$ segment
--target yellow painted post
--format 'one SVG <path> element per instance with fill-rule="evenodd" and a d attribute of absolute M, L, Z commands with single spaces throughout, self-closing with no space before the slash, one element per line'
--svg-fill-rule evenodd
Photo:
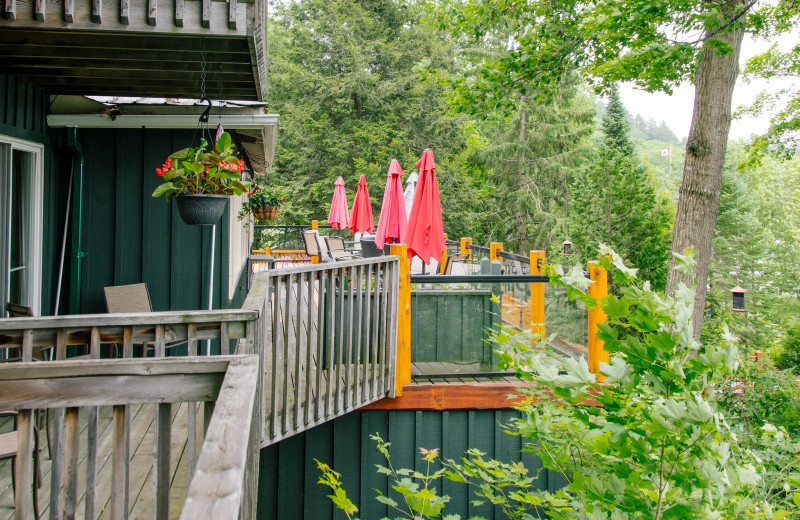
<path fill-rule="evenodd" d="M 545 283 L 532 283 L 530 286 L 530 310 L 531 332 L 539 335 L 539 338 L 543 338 L 545 334 Z M 535 275 L 541 275 L 542 271 L 541 267 L 545 260 L 545 251 L 529 251 L 530 269 L 530 274 Z"/>
<path fill-rule="evenodd" d="M 447 247 L 445 244 L 445 247 L 442 253 L 442 256 L 439 267 L 439 272 L 440 274 L 444 274 L 448 253 Z M 445 242 L 448 238 L 448 235 L 445 232 L 444 237 Z"/>
<path fill-rule="evenodd" d="M 401 396 L 403 392 L 403 385 L 411 383 L 411 298 L 410 265 L 408 257 L 406 244 L 391 244 L 390 249 L 390 254 L 400 257 L 399 268 L 398 309 L 397 338 L 396 378 L 395 396 Z"/>
<path fill-rule="evenodd" d="M 263 254 L 266 255 L 271 255 L 271 247 L 267 246 L 265 246 Z"/>
<path fill-rule="evenodd" d="M 315 256 L 311 256 L 311 263 L 314 264 L 319 264 L 322 258 L 318 255 L 313 255 Z M 311 223 L 311 229 L 314 230 L 318 230 L 319 226 L 319 222 L 316 220 L 312 220 Z"/>
<path fill-rule="evenodd" d="M 589 287 L 588 295 L 596 300 L 598 304 L 597 308 L 588 310 L 588 360 L 589 370 L 597 375 L 598 382 L 601 382 L 606 378 L 599 374 L 599 366 L 600 362 L 608 363 L 609 359 L 608 353 L 603 348 L 603 342 L 597 338 L 598 324 L 605 322 L 607 317 L 603 311 L 599 306 L 599 300 L 608 295 L 607 280 L 607 271 L 599 266 L 596 262 L 589 262 L 588 267 L 590 275 L 590 279 L 595 282 Z"/>
<path fill-rule="evenodd" d="M 490 245 L 490 255 L 489 259 L 491 263 L 496 260 L 502 262 L 497 254 L 498 251 L 503 251 L 503 243 L 497 242 L 491 242 Z"/>
<path fill-rule="evenodd" d="M 461 238 L 460 241 L 460 253 L 465 254 L 467 254 L 471 256 L 472 250 L 467 246 L 471 246 L 472 242 L 472 238 Z"/>

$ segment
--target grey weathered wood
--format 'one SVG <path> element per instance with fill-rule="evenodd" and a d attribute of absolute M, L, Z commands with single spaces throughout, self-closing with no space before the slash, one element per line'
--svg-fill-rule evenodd
<path fill-rule="evenodd" d="M 159 360 L 155 359 L 129 359 L 97 360 L 90 363 L 85 360 L 66 360 L 59 363 L 32 363 L 0 364 L 0 382 L 6 381 L 29 380 L 47 378 L 59 378 L 86 377 L 96 375 L 110 376 L 115 375 L 121 376 L 219 374 L 226 370 L 228 357 L 200 358 L 172 358 Z M 0 394 L 0 403 L 7 396 Z"/>
<path fill-rule="evenodd" d="M 165 329 L 164 325 L 156 325 L 156 330 L 154 346 L 154 357 L 159 358 L 165 356 Z"/>
<path fill-rule="evenodd" d="M 282 314 L 280 309 L 281 289 L 282 285 L 280 279 L 276 277 L 271 279 L 273 291 L 271 320 L 272 322 L 272 339 L 271 348 L 267 349 L 266 355 L 271 356 L 271 366 L 270 391 L 271 403 L 269 408 L 270 420 L 270 437 L 273 438 L 279 434 L 278 405 L 283 400 L 278 388 L 282 388 L 279 384 L 280 365 L 278 361 L 279 345 L 279 333 L 281 328 L 279 322 L 282 318 Z"/>
<path fill-rule="evenodd" d="M 237 27 L 237 15 L 238 5 L 237 0 L 229 0 L 228 5 L 229 12 L 228 13 L 228 25 L 229 29 L 235 30 Z"/>
<path fill-rule="evenodd" d="M 87 409 L 88 418 L 87 427 L 86 477 L 85 505 L 85 518 L 95 518 L 94 506 L 97 483 L 97 453 L 98 431 L 98 410 L 97 406 L 92 406 Z"/>
<path fill-rule="evenodd" d="M 323 392 L 322 391 L 322 383 L 324 364 L 323 348 L 324 342 L 324 324 L 326 320 L 325 309 L 326 287 L 326 271 L 320 271 L 318 281 L 318 308 L 317 323 L 316 346 L 316 361 L 315 365 L 316 387 L 316 396 L 314 408 L 314 421 L 320 420 L 323 408 L 322 403 Z"/>
<path fill-rule="evenodd" d="M 314 329 L 320 327 L 316 321 L 317 315 L 317 309 L 315 306 L 315 293 L 314 278 L 309 272 L 307 281 L 308 287 L 307 310 L 307 342 L 305 355 L 304 402 L 304 410 L 303 421 L 305 425 L 314 419 L 311 418 L 314 408 L 314 394 L 319 392 L 311 390 L 314 385 L 314 380 L 313 373 L 320 371 L 315 357 L 316 351 L 315 346 L 318 335 L 314 333 Z"/>
<path fill-rule="evenodd" d="M 300 417 L 301 407 L 302 391 L 301 376 L 303 353 L 309 348 L 307 343 L 304 342 L 303 299 L 303 290 L 305 277 L 310 273 L 302 273 L 297 276 L 296 288 L 297 286 L 296 297 L 297 302 L 296 307 L 295 348 L 293 349 L 294 355 L 294 378 L 293 376 L 294 390 L 293 430 L 298 431 L 301 427 Z"/>
<path fill-rule="evenodd" d="M 388 362 L 388 383 L 384 384 L 384 389 L 388 397 L 395 397 L 396 364 L 399 300 L 397 288 L 399 287 L 399 264 L 396 261 L 388 266 L 391 274 L 388 278 L 388 283 L 383 284 L 387 287 L 390 286 L 396 289 L 386 295 L 390 301 L 387 307 L 389 310 L 386 316 L 388 324 L 388 330 L 385 338 Z"/>
<path fill-rule="evenodd" d="M 351 367 L 354 362 L 353 339 L 354 332 L 353 321 L 355 314 L 355 304 L 358 294 L 355 290 L 355 279 L 354 272 L 355 266 L 352 266 L 347 269 L 348 275 L 348 284 L 347 291 L 348 295 L 346 316 L 347 320 L 345 340 L 346 344 L 344 370 L 345 370 L 344 391 L 342 396 L 343 400 L 344 409 L 348 411 L 351 407 L 351 395 L 352 391 L 351 372 Z M 342 311 L 344 315 L 344 309 Z"/>
<path fill-rule="evenodd" d="M 103 406 L 122 404 L 131 402 L 152 403 L 201 401 L 214 399 L 222 380 L 222 372 L 213 374 L 182 374 L 143 376 L 139 375 L 118 375 L 62 378 L 47 380 L 0 381 L 0 404 L 3 408 L 56 407 L 85 406 L 92 404 Z"/>
<path fill-rule="evenodd" d="M 365 401 L 369 399 L 369 370 L 371 346 L 369 340 L 370 339 L 371 321 L 372 314 L 371 309 L 371 297 L 373 289 L 372 282 L 374 281 L 373 274 L 373 265 L 366 266 L 364 296 L 364 317 L 363 330 L 362 335 L 365 335 L 365 341 L 363 346 L 364 356 L 362 363 L 363 374 L 362 375 L 362 386 L 360 390 L 362 399 Z"/>
<path fill-rule="evenodd" d="M 334 306 L 337 282 L 336 271 L 329 271 L 330 277 L 326 292 L 327 302 L 327 311 L 326 322 L 328 331 L 327 352 L 328 363 L 325 408 L 325 419 L 331 418 L 333 413 L 334 381 L 335 374 L 334 371 L 336 346 L 335 337 L 335 306 Z"/>
<path fill-rule="evenodd" d="M 15 504 L 16 518 L 22 520 L 32 519 L 32 499 L 33 465 L 32 454 L 34 449 L 33 428 L 33 413 L 31 409 L 20 410 L 17 419 L 17 456 L 15 460 Z"/>
<path fill-rule="evenodd" d="M 113 417 L 112 422 L 113 434 L 112 477 L 112 488 L 110 502 L 112 520 L 124 520 L 128 518 L 129 491 L 130 429 L 129 405 L 118 405 L 113 407 Z"/>
<path fill-rule="evenodd" d="M 230 342 L 228 332 L 228 328 L 227 323 L 220 323 L 220 352 L 222 355 L 235 353 L 231 350 Z"/>
<path fill-rule="evenodd" d="M 120 0 L 120 8 L 119 23 L 124 26 L 128 25 L 130 22 L 130 0 Z"/>
<path fill-rule="evenodd" d="M 49 448 L 51 456 L 51 479 L 50 488 L 51 490 L 49 507 L 51 520 L 58 520 L 61 504 L 63 456 L 62 452 L 64 424 L 64 408 L 57 408 L 50 411 L 53 417 L 53 421 L 51 433 L 51 444 Z"/>
<path fill-rule="evenodd" d="M 156 520 L 167 520 L 169 516 L 170 465 L 171 410 L 171 403 L 157 404 L 157 411 L 154 444 L 153 482 L 155 500 L 154 504 Z"/>
<path fill-rule="evenodd" d="M 46 2 L 43 0 L 35 0 L 35 7 L 34 18 L 36 21 L 43 22 L 45 21 L 45 16 Z"/>
<path fill-rule="evenodd" d="M 354 317 L 355 325 L 353 328 L 354 332 L 354 336 L 353 377 L 351 405 L 354 409 L 361 400 L 362 372 L 360 368 L 363 362 L 361 353 L 363 332 L 362 327 L 362 317 L 364 310 L 363 304 L 364 294 L 366 290 L 363 286 L 363 266 L 356 267 L 355 288 Z"/>
<path fill-rule="evenodd" d="M 123 330 L 123 358 L 128 359 L 133 357 L 133 327 L 125 327 Z"/>
<path fill-rule="evenodd" d="M 148 0 L 147 3 L 148 4 L 147 11 L 147 24 L 151 26 L 156 26 L 157 22 L 157 17 L 158 11 L 157 4 L 157 0 Z"/>
<path fill-rule="evenodd" d="M 291 368 L 289 364 L 290 354 L 290 348 L 291 320 L 284 318 L 283 343 L 283 364 L 281 387 L 283 398 L 281 416 L 281 433 L 284 434 L 289 431 L 289 421 L 290 417 L 289 408 L 289 395 L 291 394 L 289 386 Z M 290 313 L 292 298 L 292 290 L 293 276 L 290 275 L 283 278 L 285 297 L 285 302 L 284 309 L 287 315 Z"/>
<path fill-rule="evenodd" d="M 206 28 L 210 28 L 210 18 L 211 4 L 211 0 L 201 0 L 201 27 Z"/>
<path fill-rule="evenodd" d="M 144 313 L 99 314 L 90 314 L 66 316 L 44 317 L 29 317 L 0 319 L 0 331 L 8 331 L 22 329 L 32 329 L 85 328 L 98 327 L 102 328 L 160 324 L 165 325 L 196 323 L 197 324 L 212 324 L 220 322 L 244 322 L 256 320 L 259 312 L 250 310 L 231 309 L 230 310 L 196 311 L 175 311 Z"/>
<path fill-rule="evenodd" d="M 342 373 L 344 362 L 344 350 L 345 346 L 344 341 L 345 334 L 344 333 L 344 298 L 345 286 L 344 282 L 345 276 L 345 268 L 337 270 L 338 282 L 337 303 L 336 308 L 338 312 L 338 323 L 336 349 L 336 356 L 337 360 L 335 377 L 336 385 L 334 397 L 334 413 L 339 414 L 341 409 L 341 402 L 339 397 L 342 393 Z M 332 373 L 330 377 L 334 377 Z"/>
<path fill-rule="evenodd" d="M 174 22 L 176 27 L 183 27 L 184 17 L 184 0 L 175 0 L 175 17 Z"/>
<path fill-rule="evenodd" d="M 98 24 L 102 23 L 102 0 L 92 0 L 92 22 Z"/>
<path fill-rule="evenodd" d="M 381 291 L 381 286 L 387 283 L 386 274 L 387 270 L 384 266 L 382 270 L 379 265 L 376 271 L 376 278 L 372 298 L 372 337 L 372 373 L 370 385 L 370 398 L 373 399 L 380 395 L 383 389 L 379 387 L 378 371 L 379 363 L 379 325 L 381 321 L 380 311 Z"/>
<path fill-rule="evenodd" d="M 77 493 L 78 483 L 79 430 L 79 408 L 73 407 L 66 410 L 65 425 L 64 454 L 64 472 L 65 476 L 64 505 L 64 518 L 69 519 L 75 519 L 78 499 Z"/>
<path fill-rule="evenodd" d="M 204 439 L 207 434 L 210 423 L 214 412 L 215 406 L 215 401 L 209 400 L 204 402 L 203 419 L 203 431 Z"/>
<path fill-rule="evenodd" d="M 258 360 L 254 355 L 231 360 L 218 399 L 219 403 L 208 429 L 197 467 L 196 476 L 191 483 L 185 504 L 180 516 L 181 520 L 196 520 L 200 518 L 226 518 L 233 519 L 239 517 L 247 459 L 258 377 Z M 230 424 L 236 424 L 237 428 L 231 428 Z"/>
<path fill-rule="evenodd" d="M 32 361 L 33 337 L 33 330 L 24 330 L 22 333 L 22 353 L 21 358 L 22 362 L 28 362 Z"/>

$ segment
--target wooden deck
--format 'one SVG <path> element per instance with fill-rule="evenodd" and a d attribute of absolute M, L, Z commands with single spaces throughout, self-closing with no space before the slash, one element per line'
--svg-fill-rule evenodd
<path fill-rule="evenodd" d="M 154 518 L 153 467 L 155 411 L 157 404 L 131 405 L 130 446 L 129 519 L 150 519 Z M 172 429 L 170 455 L 170 518 L 178 518 L 187 495 L 188 486 L 187 445 L 188 417 L 188 402 L 172 407 Z M 104 406 L 99 408 L 97 459 L 97 487 L 95 499 L 95 510 L 99 519 L 110 518 L 111 483 L 113 434 L 112 429 L 112 407 Z M 42 476 L 42 485 L 39 491 L 40 518 L 52 518 L 48 500 L 51 486 L 51 461 L 48 456 L 47 437 L 43 430 L 40 434 L 40 461 Z M 14 519 L 14 498 L 11 475 L 11 459 L 0 461 L 0 520 Z M 79 474 L 86 472 L 87 431 L 88 425 L 86 412 L 80 415 L 80 431 Z M 78 518 L 84 518 L 85 486 L 79 486 Z M 11 418 L 3 418 L 0 424 L 0 434 L 12 430 Z M 202 445 L 202 428 L 198 428 L 196 447 Z M 61 518 L 63 514 L 57 514 L 54 518 Z"/>

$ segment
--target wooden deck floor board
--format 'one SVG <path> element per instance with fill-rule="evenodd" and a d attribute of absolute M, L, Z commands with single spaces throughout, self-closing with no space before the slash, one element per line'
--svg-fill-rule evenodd
<path fill-rule="evenodd" d="M 155 405 L 136 405 L 131 407 L 130 450 L 131 463 L 130 468 L 129 503 L 130 519 L 151 519 L 153 515 L 154 492 L 152 475 L 153 455 L 153 433 Z M 188 404 L 173 405 L 170 462 L 170 518 L 178 518 L 188 490 L 188 468 L 186 459 Z M 112 407 L 101 407 L 98 414 L 98 429 L 97 486 L 95 512 L 98 518 L 105 519 L 110 517 L 110 506 L 113 432 L 111 426 Z M 0 461 L 0 520 L 14 519 L 14 502 L 11 484 L 11 460 Z M 79 519 L 84 517 L 86 457 L 87 445 L 87 415 L 82 408 L 80 417 L 79 468 L 78 494 L 80 498 L 77 509 Z M 43 445 L 41 453 L 42 486 L 39 490 L 40 518 L 49 518 L 50 474 L 51 462 L 48 457 L 45 432 L 39 434 Z M 11 420 L 2 420 L 0 424 L 0 431 L 10 431 Z M 202 436 L 202 426 L 198 435 L 198 447 Z"/>

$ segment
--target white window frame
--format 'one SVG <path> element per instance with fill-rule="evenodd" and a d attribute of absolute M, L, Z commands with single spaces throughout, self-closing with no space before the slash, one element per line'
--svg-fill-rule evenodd
<path fill-rule="evenodd" d="M 32 154 L 32 179 L 30 179 L 31 195 L 29 202 L 30 216 L 28 234 L 30 239 L 29 266 L 31 275 L 29 279 L 29 288 L 30 299 L 28 305 L 36 316 L 41 316 L 42 263 L 43 243 L 43 206 L 44 162 L 44 145 L 39 143 L 19 139 L 0 134 L 0 143 L 10 145 L 11 149 L 10 159 L 13 155 L 14 149 Z M 6 272 L 5 289 L 7 290 L 10 280 L 10 273 Z M 10 251 L 3 251 L 7 256 L 5 265 L 10 265 Z M 8 216 L 4 216 L 5 224 L 10 229 L 10 222 Z M 7 248 L 7 243 L 2 246 Z"/>

